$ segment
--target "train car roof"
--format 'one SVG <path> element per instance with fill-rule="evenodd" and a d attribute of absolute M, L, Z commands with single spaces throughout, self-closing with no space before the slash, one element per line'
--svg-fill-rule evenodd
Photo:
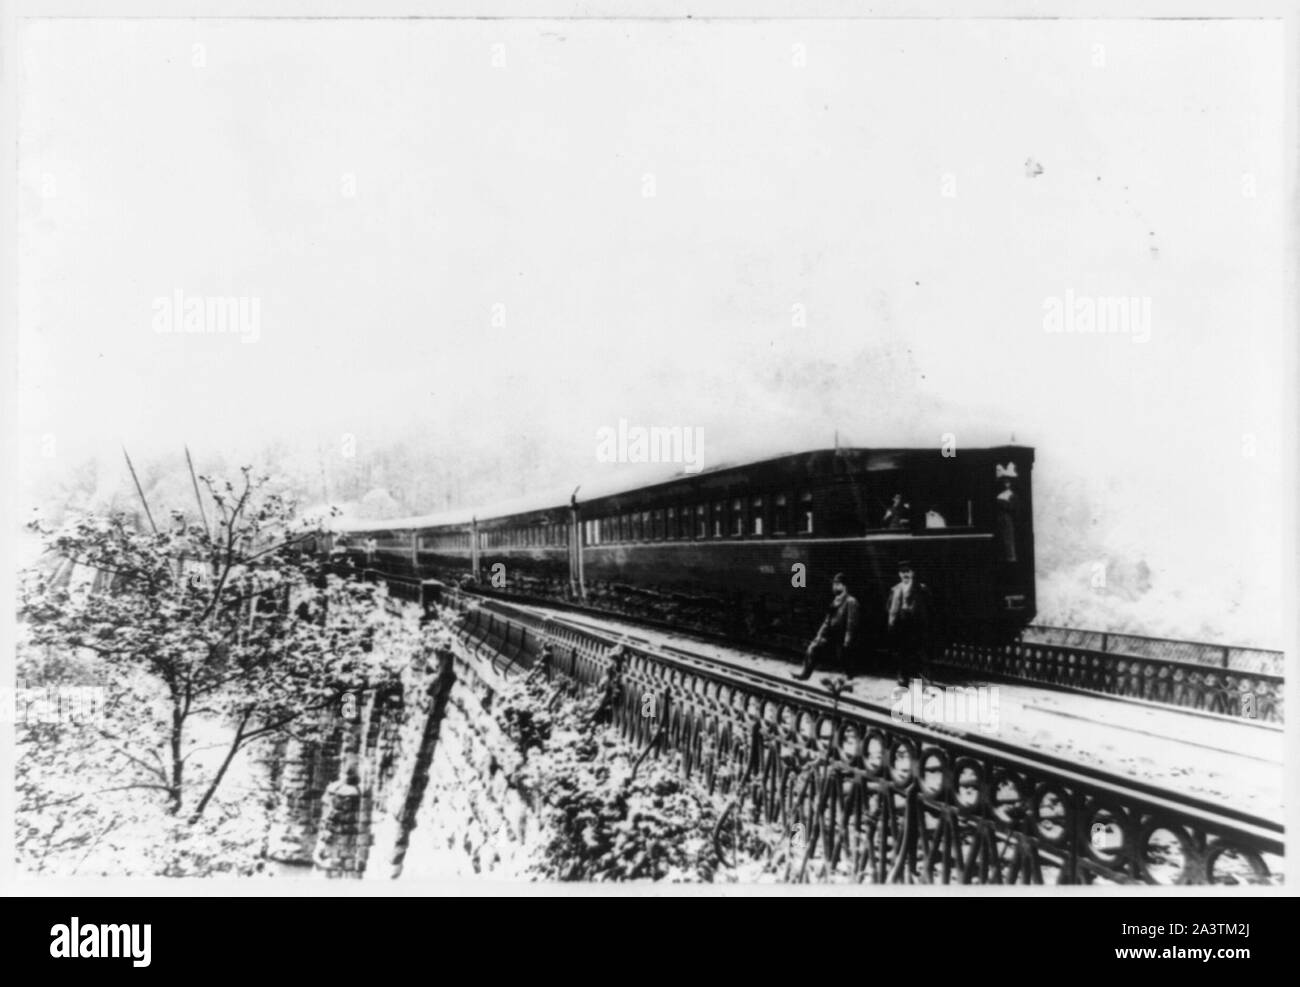
<path fill-rule="evenodd" d="M 691 473 L 673 465 L 651 464 L 634 475 L 625 475 L 618 479 L 607 478 L 577 487 L 578 503 L 582 504 L 612 497 L 664 487 L 683 481 L 819 455 L 851 456 L 865 461 L 867 470 L 873 460 L 896 463 L 900 458 L 938 452 L 938 447 L 916 448 L 851 448 L 843 447 L 782 454 L 752 461 L 723 463 Z M 569 507 L 575 488 L 566 488 L 531 494 L 477 507 L 402 518 L 384 519 L 337 518 L 326 522 L 327 529 L 341 533 L 391 531 L 465 525 L 473 521 L 494 521 Z M 962 450 L 967 453 L 978 452 L 991 453 L 1014 450 L 1033 453 L 1032 446 L 1006 445 Z"/>

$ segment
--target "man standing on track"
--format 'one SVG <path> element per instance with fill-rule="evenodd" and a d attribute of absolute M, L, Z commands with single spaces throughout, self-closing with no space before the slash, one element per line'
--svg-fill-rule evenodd
<path fill-rule="evenodd" d="M 793 677 L 806 681 L 811 675 L 819 659 L 825 657 L 828 653 L 844 667 L 849 678 L 860 669 L 859 657 L 862 653 L 860 627 L 860 607 L 856 598 L 850 594 L 843 573 L 836 573 L 832 580 L 832 590 L 835 595 L 830 608 L 816 636 L 806 651 L 803 667 Z"/>
<path fill-rule="evenodd" d="M 902 560 L 899 564 L 899 582 L 891 589 L 888 612 L 888 631 L 891 645 L 898 661 L 898 683 L 907 688 L 913 675 L 928 675 L 928 649 L 932 618 L 931 596 L 927 587 L 916 579 L 910 562 Z"/>

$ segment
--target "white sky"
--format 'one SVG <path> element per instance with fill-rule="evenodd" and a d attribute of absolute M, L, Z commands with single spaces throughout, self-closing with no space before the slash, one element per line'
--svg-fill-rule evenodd
<path fill-rule="evenodd" d="M 141 456 L 189 445 L 249 454 L 273 437 L 326 443 L 448 431 L 490 443 L 521 434 L 566 464 L 595 460 L 595 429 L 618 422 L 704 427 L 706 456 L 723 459 L 831 443 L 929 445 L 951 431 L 962 445 L 1016 440 L 1039 448 L 1039 483 L 1086 483 L 1107 506 L 1103 524 L 1193 582 L 1220 565 L 1278 573 L 1283 555 L 1283 375 L 1283 32 L 1269 22 L 889 21 L 684 22 L 510 21 L 217 22 L 73 21 L 27 23 L 20 34 L 20 428 L 27 475 L 127 445 Z M 153 333 L 153 299 L 174 292 L 260 298 L 260 340 Z M 1043 300 L 1073 294 L 1151 298 L 1152 339 L 1045 334 Z M 53 461 L 39 455 L 44 435 L 58 440 Z M 792 306 L 805 306 L 807 328 L 792 327 Z M 506 326 L 492 326 L 493 305 L 505 305 Z"/>

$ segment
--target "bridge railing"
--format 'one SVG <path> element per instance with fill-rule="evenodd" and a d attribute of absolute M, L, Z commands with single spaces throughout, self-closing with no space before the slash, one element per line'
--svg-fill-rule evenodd
<path fill-rule="evenodd" d="M 1283 675 L 1284 653 L 1274 650 L 1152 637 L 1134 634 L 1066 628 L 1035 624 L 1026 628 L 1021 638 L 1027 642 L 1069 646 L 1097 651 L 1102 653 L 1217 667 L 1245 673 L 1256 673 L 1279 677 Z"/>
<path fill-rule="evenodd" d="M 999 645 L 953 643 L 939 657 L 939 662 L 964 671 L 1113 696 L 1138 699 L 1273 724 L 1283 723 L 1284 680 L 1281 667 L 1282 653 L 1090 631 L 1034 626 L 1027 629 L 1021 641 Z"/>
<path fill-rule="evenodd" d="M 605 690 L 612 725 L 630 742 L 677 759 L 681 770 L 727 800 L 716 841 L 722 853 L 752 825 L 777 834 L 785 876 L 793 880 L 979 884 L 1274 883 L 1283 844 L 1281 824 L 1068 762 L 894 718 L 882 709 L 700 659 L 663 653 L 563 620 L 449 593 L 445 603 L 461 615 L 461 637 L 469 647 L 500 650 L 511 664 L 525 669 L 543 659 L 550 672 L 579 688 Z"/>

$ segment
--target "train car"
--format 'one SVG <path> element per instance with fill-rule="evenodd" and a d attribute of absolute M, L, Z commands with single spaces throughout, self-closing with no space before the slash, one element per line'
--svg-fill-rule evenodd
<path fill-rule="evenodd" d="M 800 647 L 817 627 L 831 599 L 831 575 L 843 572 L 874 637 L 883 633 L 889 588 L 897 581 L 899 563 L 907 560 L 932 593 L 941 636 L 980 639 L 1012 639 L 1035 614 L 1031 447 L 1008 446 L 946 453 L 939 449 L 841 449 L 819 450 L 675 477 L 662 483 L 508 512 L 422 518 L 370 527 L 362 521 L 339 533 L 353 562 L 397 574 L 471 581 L 485 592 L 578 605 L 777 647 Z"/>

